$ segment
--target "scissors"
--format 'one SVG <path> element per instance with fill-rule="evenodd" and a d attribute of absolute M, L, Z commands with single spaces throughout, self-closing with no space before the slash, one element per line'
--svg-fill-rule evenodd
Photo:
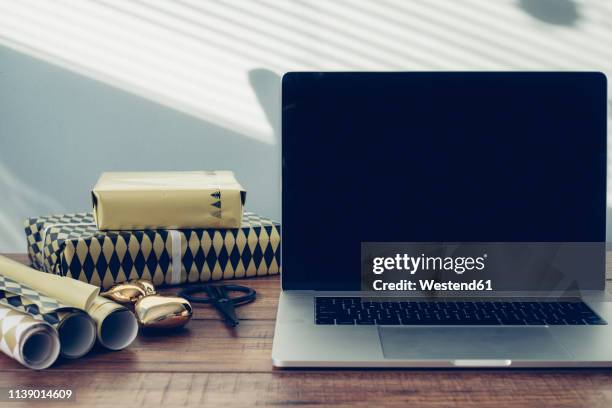
<path fill-rule="evenodd" d="M 235 312 L 235 307 L 243 305 L 252 302 L 256 297 L 256 292 L 254 289 L 238 285 L 205 285 L 201 286 L 197 286 L 184 289 L 179 292 L 179 296 L 182 297 L 192 303 L 212 304 L 230 327 L 238 326 L 239 322 Z M 244 295 L 230 297 L 228 292 L 240 292 Z M 207 296 L 193 296 L 198 293 L 203 293 Z"/>

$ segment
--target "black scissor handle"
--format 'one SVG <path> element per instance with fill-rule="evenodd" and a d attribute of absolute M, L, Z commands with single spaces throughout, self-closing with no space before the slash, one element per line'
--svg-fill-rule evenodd
<path fill-rule="evenodd" d="M 240 305 L 248 303 L 256 299 L 256 291 L 251 288 L 239 285 L 203 285 L 201 286 L 195 286 L 183 289 L 179 293 L 180 296 L 193 303 L 202 303 L 207 304 L 212 303 L 221 299 L 227 299 L 235 305 Z M 245 295 L 230 298 L 227 292 L 241 292 Z M 198 296 L 193 296 L 198 293 L 206 293 L 208 297 Z"/>

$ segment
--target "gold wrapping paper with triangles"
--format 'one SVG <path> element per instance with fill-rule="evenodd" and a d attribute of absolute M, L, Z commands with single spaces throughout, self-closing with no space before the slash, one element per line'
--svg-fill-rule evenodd
<path fill-rule="evenodd" d="M 30 261 L 36 269 L 81 280 L 105 289 L 130 279 L 150 279 L 156 285 L 168 285 L 226 279 L 253 277 L 280 273 L 280 224 L 252 213 L 245 212 L 240 228 L 228 229 L 139 230 L 135 231 L 98 231 L 91 213 L 81 213 L 31 218 L 26 220 L 25 227 Z"/>
<path fill-rule="evenodd" d="M 43 369 L 48 367 L 54 363 L 59 355 L 59 337 L 57 331 L 49 324 L 36 319 L 32 316 L 22 311 L 18 311 L 6 305 L 0 305 L 0 349 L 3 353 L 19 362 L 26 367 L 34 369 Z"/>

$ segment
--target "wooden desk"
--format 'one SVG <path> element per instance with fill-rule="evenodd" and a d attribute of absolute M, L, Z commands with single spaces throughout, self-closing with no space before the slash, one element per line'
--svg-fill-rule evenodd
<path fill-rule="evenodd" d="M 100 406 L 116 408 L 121 407 L 187 406 L 244 407 L 259 405 L 292 406 L 360 406 L 437 407 L 442 406 L 549 407 L 612 406 L 612 370 L 398 370 L 276 370 L 271 365 L 271 351 L 279 287 L 278 277 L 235 281 L 253 287 L 258 291 L 258 301 L 237 311 L 242 323 L 234 331 L 226 328 L 214 311 L 205 306 L 195 306 L 194 317 L 186 329 L 172 335 L 140 336 L 130 348 L 119 352 L 110 352 L 98 349 L 81 359 L 60 361 L 53 368 L 39 372 L 27 369 L 4 355 L 0 355 L 0 388 L 15 387 L 69 387 L 76 391 L 77 403 L 49 403 L 54 407 Z M 0 406 L 14 407 L 25 406 L 20 403 L 0 403 Z M 25 255 L 14 255 L 15 259 L 26 262 Z M 33 403 L 36 408 L 47 404 Z"/>

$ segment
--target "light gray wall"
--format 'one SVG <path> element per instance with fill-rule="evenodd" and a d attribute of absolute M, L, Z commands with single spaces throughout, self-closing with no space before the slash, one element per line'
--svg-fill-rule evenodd
<path fill-rule="evenodd" d="M 26 217 L 51 213 L 90 211 L 90 191 L 102 171 L 232 169 L 247 191 L 247 208 L 269 217 L 279 218 L 279 165 L 277 145 L 263 143 L 222 127 L 168 108 L 156 103 L 0 46 L 0 252 L 25 250 L 25 240 L 21 221 Z M 257 92 L 273 109 L 278 88 L 278 76 L 264 71 L 254 71 L 248 74 L 256 84 Z"/>
<path fill-rule="evenodd" d="M 21 220 L 27 216 L 89 210 L 89 190 L 103 170 L 163 170 L 232 169 L 248 191 L 248 209 L 275 218 L 279 217 L 278 77 L 286 70 L 459 70 L 570 69 L 612 71 L 612 1 L 514 0 L 407 1 L 401 0 L 205 2 L 187 0 L 139 2 L 121 0 L 37 2 L 0 0 L 0 252 L 25 250 Z"/>

